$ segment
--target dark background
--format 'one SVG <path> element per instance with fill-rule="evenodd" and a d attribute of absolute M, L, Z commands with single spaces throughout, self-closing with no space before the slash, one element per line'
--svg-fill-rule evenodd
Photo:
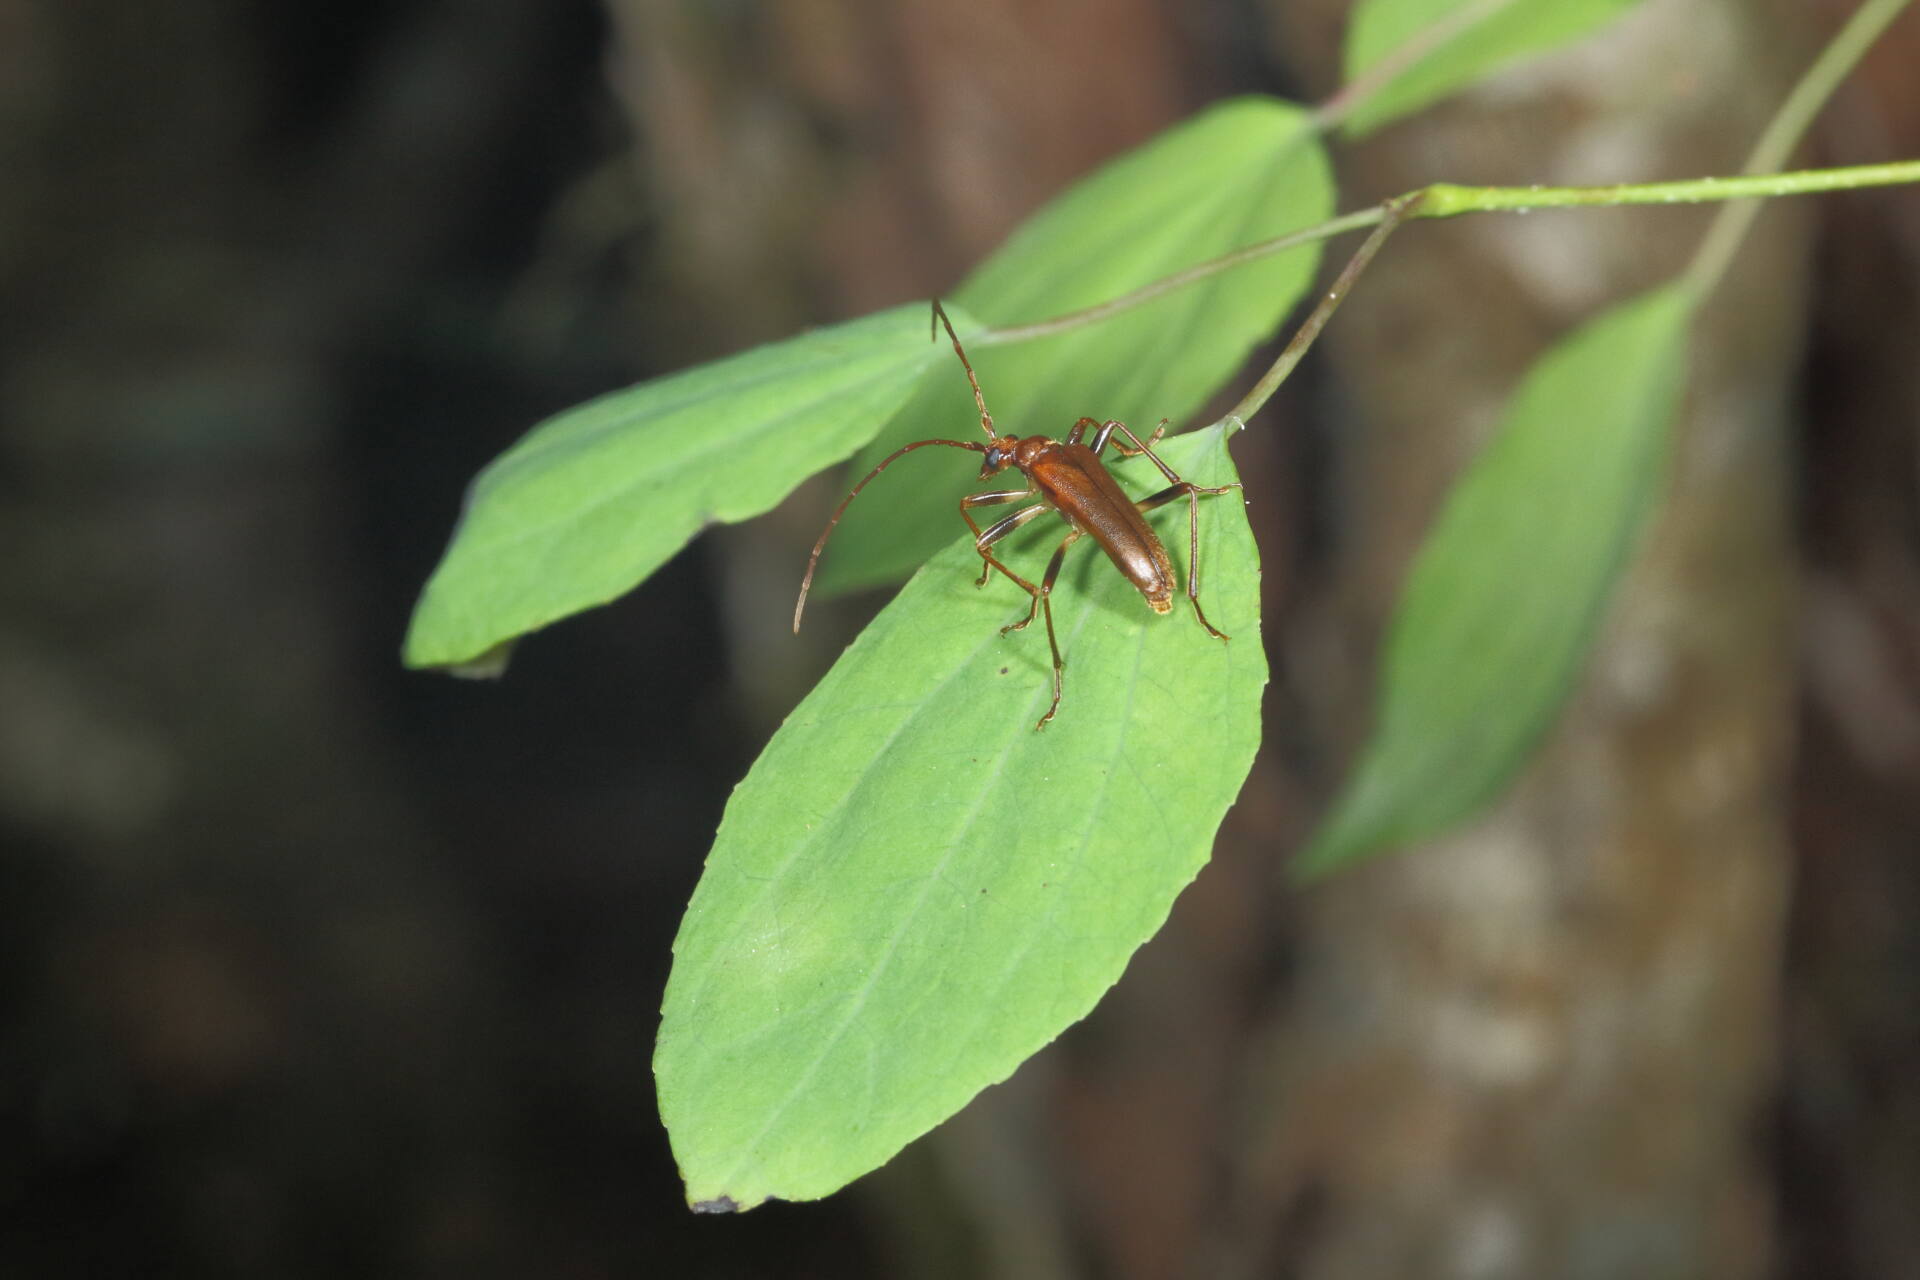
<path fill-rule="evenodd" d="M 797 642 L 783 619 L 833 484 L 818 481 L 764 522 L 707 536 L 628 598 L 528 641 L 498 684 L 402 672 L 397 645 L 474 472 L 539 418 L 596 393 L 816 324 L 947 289 L 1024 215 L 1097 163 L 1222 95 L 1267 91 L 1315 101 L 1337 85 L 1338 0 L 674 3 L 669 0 L 350 0 L 329 4 L 0 0 L 0 1275 L 1902 1276 L 1920 1249 L 1920 705 L 1920 198 L 1909 188 L 1785 203 L 1769 213 L 1702 322 L 1673 486 L 1574 707 L 1513 795 L 1471 829 L 1302 895 L 1278 881 L 1364 732 L 1377 631 L 1416 540 L 1521 368 L 1583 316 L 1679 269 L 1710 215 L 1696 210 L 1598 211 L 1413 227 L 1396 239 L 1302 374 L 1237 446 L 1263 544 L 1272 684 L 1266 750 L 1206 872 L 1096 1015 L 889 1168 L 828 1201 L 712 1221 L 687 1214 L 653 1103 L 649 1059 L 672 934 L 731 785 L 874 600 L 823 608 Z M 1601 182 L 1733 172 L 1781 95 L 1852 4 L 1655 0 L 1603 36 L 1337 154 L 1347 208 L 1428 182 Z M 1909 16 L 1827 110 L 1802 159 L 1840 165 L 1920 155 L 1920 26 Z"/>

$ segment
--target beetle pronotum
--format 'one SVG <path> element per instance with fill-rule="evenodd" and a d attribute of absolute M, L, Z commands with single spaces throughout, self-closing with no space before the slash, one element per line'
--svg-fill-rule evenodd
<path fill-rule="evenodd" d="M 910 452 L 929 446 L 955 447 L 985 455 L 979 477 L 986 481 L 1011 466 L 1026 478 L 1028 487 L 967 495 L 958 504 L 983 562 L 978 587 L 996 570 L 1030 594 L 1029 615 L 1000 629 L 1002 635 L 1027 627 L 1038 612 L 1045 619 L 1053 666 L 1053 702 L 1034 727 L 1043 728 L 1054 716 L 1061 701 L 1063 666 L 1049 601 L 1067 550 L 1084 535 L 1091 536 L 1156 613 L 1169 613 L 1176 579 L 1167 551 L 1142 514 L 1184 495 L 1189 501 L 1189 569 L 1186 593 L 1202 628 L 1220 641 L 1230 638 L 1208 623 L 1199 601 L 1198 499 L 1242 488 L 1238 483 L 1203 488 L 1183 479 L 1154 454 L 1151 446 L 1164 435 L 1165 421 L 1143 442 L 1123 422 L 1080 417 L 1063 442 L 1039 435 L 1023 437 L 997 435 L 976 375 L 944 310 L 935 299 L 932 315 L 945 327 L 971 387 L 987 442 L 929 439 L 909 443 L 889 454 L 861 479 L 833 513 L 810 556 L 793 617 L 797 634 L 815 570 L 831 533 L 854 498 L 892 462 Z M 1038 586 L 1011 570 L 992 553 L 994 543 L 1049 510 L 1058 512 L 1072 527 L 1054 553 Z M 1170 482 L 1167 488 L 1137 501 L 1127 497 L 1099 457 L 1110 443 L 1124 458 L 1145 454 Z M 977 508 L 1012 503 L 1031 498 L 1037 500 L 982 530 L 971 513 Z M 1091 445 L 1081 443 L 1090 428 L 1094 433 Z M 1117 431 L 1131 446 L 1111 439 Z"/>

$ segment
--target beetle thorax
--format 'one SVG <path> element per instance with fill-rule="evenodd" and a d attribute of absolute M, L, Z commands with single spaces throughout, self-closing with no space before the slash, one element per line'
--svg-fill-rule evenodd
<path fill-rule="evenodd" d="M 986 452 L 980 475 L 981 479 L 989 478 L 1010 467 L 1024 472 L 1042 452 L 1054 442 L 1041 434 L 1029 437 L 1001 436 L 994 439 Z"/>

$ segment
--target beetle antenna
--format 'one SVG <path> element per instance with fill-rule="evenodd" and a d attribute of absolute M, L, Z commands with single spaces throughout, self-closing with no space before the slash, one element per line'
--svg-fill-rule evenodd
<path fill-rule="evenodd" d="M 976 442 L 941 439 L 928 439 L 907 444 L 886 457 L 861 479 L 836 508 L 814 547 L 801 585 L 793 620 L 793 630 L 797 634 L 800 629 L 804 608 L 817 565 L 831 533 L 854 498 L 891 463 L 909 452 L 928 446 L 948 446 L 985 454 L 989 448 Z M 982 406 L 983 419 L 986 412 Z"/>
<path fill-rule="evenodd" d="M 990 414 L 985 404 L 980 385 L 960 342 L 938 298 L 931 301 L 933 317 L 930 321 L 930 339 L 933 334 L 933 318 L 945 327 L 954 349 L 964 368 L 980 414 L 981 423 L 990 441 L 998 437 Z"/>

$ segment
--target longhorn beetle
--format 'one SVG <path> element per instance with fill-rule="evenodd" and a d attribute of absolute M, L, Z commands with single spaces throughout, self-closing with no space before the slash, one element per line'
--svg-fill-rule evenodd
<path fill-rule="evenodd" d="M 1053 700 L 1035 727 L 1041 729 L 1054 717 L 1062 697 L 1062 665 L 1049 600 L 1067 550 L 1083 535 L 1091 535 L 1155 613 L 1169 613 L 1176 577 L 1164 546 L 1141 514 L 1185 495 L 1189 502 L 1190 559 L 1186 593 L 1202 628 L 1222 642 L 1230 638 L 1209 624 L 1199 603 L 1198 498 L 1242 488 L 1238 483 L 1209 488 L 1185 481 L 1151 451 L 1168 425 L 1164 419 L 1144 443 L 1123 422 L 1080 417 L 1063 442 L 1039 435 L 1020 437 L 997 434 L 976 376 L 944 310 L 936 298 L 932 318 L 945 328 L 969 381 L 987 443 L 933 438 L 906 444 L 879 462 L 838 505 L 812 551 L 794 611 L 794 631 L 798 632 L 814 572 L 831 533 L 855 496 L 892 462 L 910 452 L 929 446 L 953 447 L 984 454 L 979 480 L 986 481 L 1011 466 L 1025 476 L 1027 487 L 963 496 L 958 505 L 984 564 L 976 588 L 996 570 L 1026 591 L 1031 599 L 1028 616 L 1000 629 L 1002 635 L 1028 627 L 1037 612 L 1044 615 L 1052 658 Z M 1048 510 L 1057 511 L 1071 526 L 1037 586 L 1005 566 L 991 551 L 996 542 Z M 1110 443 L 1123 458 L 1145 454 L 1171 483 L 1167 488 L 1139 501 L 1127 497 L 1099 457 Z M 982 530 L 972 515 L 973 509 L 1031 499 L 1038 500 Z M 1132 447 L 1110 440 L 1116 431 L 1126 437 Z M 1089 428 L 1094 432 L 1091 446 L 1081 443 Z"/>

